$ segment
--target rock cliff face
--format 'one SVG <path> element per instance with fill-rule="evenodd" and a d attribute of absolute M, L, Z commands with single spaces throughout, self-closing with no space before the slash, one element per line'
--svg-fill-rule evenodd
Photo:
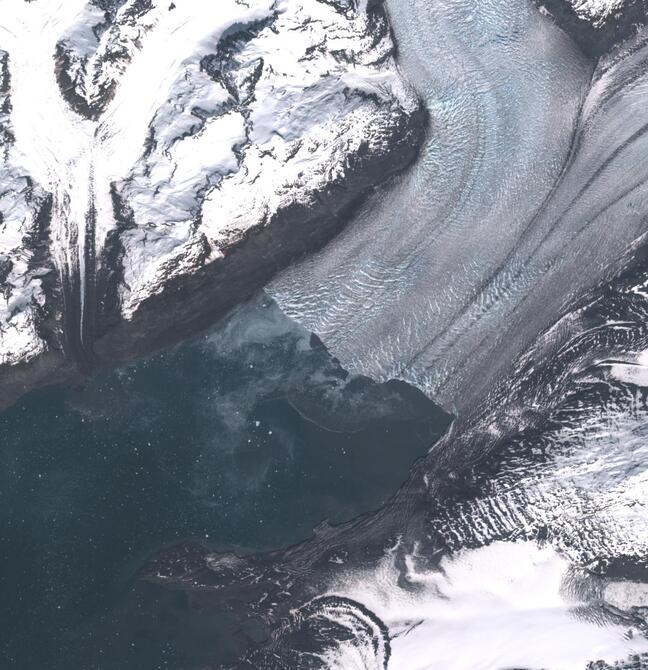
<path fill-rule="evenodd" d="M 637 32 L 637 28 L 648 23 L 648 2 L 644 0 L 534 0 L 539 7 L 555 18 L 557 22 L 581 47 L 588 56 L 596 58 L 610 51 L 613 47 L 631 37 Z"/>
<path fill-rule="evenodd" d="M 5 404 L 28 387 L 127 359 L 173 342 L 204 327 L 237 302 L 249 296 L 292 259 L 322 244 L 345 224 L 349 210 L 375 185 L 413 161 L 425 132 L 426 118 L 417 98 L 397 70 L 388 22 L 381 3 L 370 0 L 244 0 L 158 2 L 154 0 L 3 0 L 0 21 L 0 352 L 0 404 Z"/>

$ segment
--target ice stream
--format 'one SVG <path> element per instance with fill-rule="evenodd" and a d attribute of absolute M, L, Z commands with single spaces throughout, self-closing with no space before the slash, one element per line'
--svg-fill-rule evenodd
<path fill-rule="evenodd" d="M 426 99 L 431 119 L 429 138 L 414 170 L 376 195 L 332 244 L 284 272 L 269 289 L 285 311 L 319 336 L 347 367 L 379 379 L 398 377 L 416 385 L 458 416 L 454 429 L 414 469 L 410 479 L 381 511 L 345 526 L 318 528 L 309 543 L 245 560 L 216 554 L 169 553 L 151 570 L 157 580 L 177 582 L 211 602 L 239 600 L 241 591 L 251 594 L 244 607 L 271 621 L 291 609 L 291 619 L 277 628 L 267 649 L 254 651 L 236 669 L 294 667 L 296 658 L 308 668 L 501 670 L 507 668 L 566 670 L 648 667 L 645 613 L 646 548 L 645 381 L 641 353 L 648 348 L 645 255 L 641 250 L 648 210 L 647 117 L 648 51 L 641 35 L 598 63 L 586 60 L 567 36 L 527 1 L 388 0 L 403 69 Z"/>
<path fill-rule="evenodd" d="M 553 323 L 570 299 L 597 284 L 628 246 L 645 231 L 646 191 L 645 134 L 645 48 L 627 50 L 595 66 L 584 59 L 570 39 L 526 0 L 474 2 L 467 0 L 388 0 L 388 5 L 400 49 L 401 67 L 424 95 L 431 115 L 430 136 L 414 172 L 374 199 L 336 240 L 320 253 L 285 272 L 270 289 L 286 312 L 320 335 L 332 352 L 354 370 L 378 378 L 400 377 L 421 387 L 448 409 L 461 413 L 475 404 L 534 337 Z"/>

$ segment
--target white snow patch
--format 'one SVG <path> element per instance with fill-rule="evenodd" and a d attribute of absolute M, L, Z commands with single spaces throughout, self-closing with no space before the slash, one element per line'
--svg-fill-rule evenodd
<path fill-rule="evenodd" d="M 151 265 L 151 256 L 143 257 L 137 231 L 122 235 L 131 270 L 124 298 L 124 314 L 130 318 L 145 297 L 157 291 L 170 274 L 186 271 L 199 235 L 211 246 L 211 258 L 221 257 L 224 249 L 247 229 L 261 224 L 284 205 L 297 202 L 309 204 L 315 192 L 343 174 L 348 157 L 358 151 L 362 144 L 381 141 L 376 129 L 387 124 L 386 115 L 366 96 L 372 96 L 388 109 L 394 104 L 413 111 L 418 101 L 407 87 L 390 55 L 392 45 L 388 37 L 374 45 L 363 10 L 347 16 L 318 0 L 281 0 L 276 4 L 277 14 L 269 27 L 259 26 L 252 36 L 241 37 L 222 74 L 238 91 L 238 100 L 222 83 L 210 80 L 200 68 L 201 58 L 216 51 L 217 40 L 205 41 L 178 69 L 170 90 L 174 94 L 159 106 L 152 124 L 155 149 L 136 166 L 121 192 L 139 224 L 150 223 L 170 232 L 170 227 L 159 226 L 162 215 L 166 224 L 194 220 L 198 209 L 202 215 L 201 225 L 182 243 Z M 253 94 L 245 99 L 250 79 L 254 79 Z M 334 55 L 347 50 L 347 60 Z M 217 133 L 223 150 L 215 147 Z M 199 108 L 206 122 L 192 110 Z"/>
<path fill-rule="evenodd" d="M 350 574 L 335 585 L 333 592 L 360 602 L 377 614 L 388 625 L 392 638 L 392 657 L 389 664 L 390 670 L 499 670 L 503 668 L 518 668 L 562 670 L 583 670 L 590 660 L 613 662 L 648 650 L 648 640 L 639 634 L 630 638 L 626 626 L 597 623 L 579 615 L 577 608 L 589 604 L 575 600 L 564 590 L 563 581 L 570 564 L 549 547 L 542 547 L 530 542 L 498 542 L 484 548 L 463 551 L 451 558 L 442 559 L 440 571 L 417 572 L 415 556 L 410 558 L 408 579 L 417 589 L 408 592 L 398 586 L 398 574 L 391 556 L 387 556 L 376 571 Z"/>
<path fill-rule="evenodd" d="M 577 15 L 590 21 L 597 25 L 599 25 L 603 23 L 617 12 L 623 8 L 626 0 L 568 0 L 574 9 Z"/>
<path fill-rule="evenodd" d="M 188 271 L 203 259 L 205 243 L 211 246 L 208 258 L 222 256 L 222 246 L 287 202 L 308 202 L 312 192 L 343 172 L 347 159 L 364 142 L 379 142 L 393 104 L 413 111 L 417 99 L 404 83 L 391 56 L 390 36 L 378 41 L 371 32 L 365 3 L 344 14 L 321 0 L 221 0 L 212 3 L 201 0 L 153 0 L 144 6 L 130 0 L 118 9 L 110 26 L 103 26 L 104 14 L 85 0 L 0 0 L 0 44 L 9 53 L 14 141 L 8 160 L 15 174 L 29 177 L 54 198 L 52 230 L 55 263 L 64 275 L 79 275 L 84 297 L 85 259 L 91 241 L 99 255 L 108 234 L 115 226 L 111 185 L 115 185 L 123 202 L 132 210 L 137 228 L 123 235 L 127 283 L 123 296 L 125 317 L 131 316 L 141 301 L 171 276 Z M 56 81 L 54 54 L 64 54 L 75 95 L 96 112 L 96 121 L 79 116 L 67 103 Z M 219 53 L 221 74 L 205 72 L 202 58 Z M 90 241 L 86 221 L 93 207 L 96 214 L 95 238 Z M 221 50 L 224 38 L 230 40 L 246 29 L 231 52 Z"/>

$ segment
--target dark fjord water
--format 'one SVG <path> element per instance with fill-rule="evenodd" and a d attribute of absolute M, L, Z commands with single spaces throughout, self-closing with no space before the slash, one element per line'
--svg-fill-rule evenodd
<path fill-rule="evenodd" d="M 193 538 L 219 549 L 234 548 L 244 551 L 283 546 L 305 539 L 321 520 L 342 521 L 381 505 L 406 478 L 411 465 L 446 427 L 449 418 L 416 390 L 401 384 L 377 385 L 365 379 L 350 380 L 319 343 L 286 319 L 270 300 L 262 298 L 238 310 L 215 331 L 175 350 L 92 380 L 86 388 L 74 391 L 56 388 L 31 394 L 0 417 L 0 593 L 0 667 L 27 670 L 133 670 L 198 668 L 237 647 L 236 627 L 218 615 L 198 615 L 187 605 L 186 596 L 141 582 L 135 576 L 146 560 L 166 545 Z"/>
<path fill-rule="evenodd" d="M 595 68 L 566 37 L 527 1 L 391 0 L 389 6 L 401 51 L 401 64 L 426 100 L 434 128 L 414 170 L 372 199 L 336 241 L 277 279 L 272 290 L 286 310 L 323 338 L 348 366 L 379 379 L 400 375 L 459 413 L 454 429 L 414 469 L 408 482 L 379 512 L 335 528 L 320 527 L 311 540 L 283 552 L 252 553 L 304 540 L 324 517 L 340 522 L 382 504 L 449 421 L 413 387 L 348 378 L 319 345 L 263 298 L 239 311 L 207 337 L 125 370 L 99 377 L 81 392 L 54 390 L 32 395 L 1 418 L 2 608 L 0 651 L 10 668 L 124 670 L 221 668 L 319 670 L 500 670 L 504 668 L 583 670 L 620 661 L 627 668 L 646 668 L 648 458 L 646 452 L 648 365 L 648 258 L 643 247 L 620 280 L 621 256 L 644 235 L 648 202 L 645 124 L 648 47 L 641 41 Z M 245 558 L 165 547 L 187 541 L 251 554 Z M 226 619 L 222 605 L 267 621 L 266 631 Z M 147 575 L 177 589 L 162 590 L 135 578 L 145 564 Z M 270 646 L 254 646 L 270 630 L 276 634 Z"/>

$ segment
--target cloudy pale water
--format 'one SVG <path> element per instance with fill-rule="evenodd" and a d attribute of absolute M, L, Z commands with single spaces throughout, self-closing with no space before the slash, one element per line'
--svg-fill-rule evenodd
<path fill-rule="evenodd" d="M 79 670 L 581 670 L 648 667 L 648 449 L 648 256 L 645 245 L 648 50 L 641 34 L 631 46 L 594 66 L 559 29 L 526 0 L 387 0 L 403 70 L 420 92 L 431 114 L 427 141 L 415 166 L 370 198 L 336 240 L 278 276 L 267 290 L 195 340 L 122 369 L 98 373 L 83 389 L 53 388 L 32 393 L 0 416 L 0 594 L 0 668 Z"/>
<path fill-rule="evenodd" d="M 360 379 L 347 383 L 344 372 L 308 334 L 294 326 L 265 298 L 239 310 L 215 331 L 174 351 L 97 378 L 82 390 L 54 389 L 31 394 L 0 417 L 2 468 L 0 476 L 2 615 L 0 626 L 0 655 L 10 668 L 100 669 L 196 668 L 236 646 L 236 626 L 219 616 L 203 617 L 191 611 L 184 596 L 139 582 L 135 574 L 152 554 L 163 546 L 192 538 L 222 549 L 235 547 L 240 551 L 282 546 L 304 539 L 321 520 L 341 521 L 381 505 L 406 477 L 410 467 L 447 424 L 448 418 L 417 391 L 403 386 L 384 388 Z M 345 412 L 334 408 L 343 399 Z"/>

